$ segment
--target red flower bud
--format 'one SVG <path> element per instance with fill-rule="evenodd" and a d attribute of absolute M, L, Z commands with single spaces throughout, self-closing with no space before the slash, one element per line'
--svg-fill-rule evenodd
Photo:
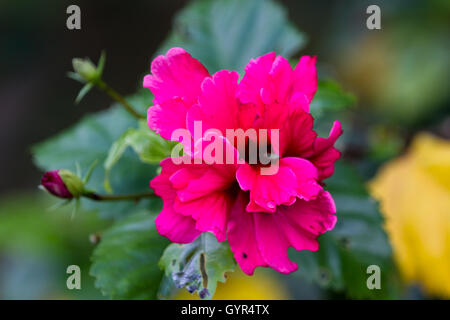
<path fill-rule="evenodd" d="M 58 197 L 67 199 L 71 199 L 74 197 L 73 196 L 65 184 L 59 173 L 60 170 L 52 170 L 54 171 L 49 171 L 44 174 L 41 180 L 41 183 L 44 188 L 50 193 Z"/>

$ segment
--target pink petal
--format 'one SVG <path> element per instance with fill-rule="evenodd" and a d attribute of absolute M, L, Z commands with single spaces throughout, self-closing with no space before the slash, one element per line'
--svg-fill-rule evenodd
<path fill-rule="evenodd" d="M 301 110 L 297 110 L 291 114 L 280 130 L 280 152 L 281 156 L 286 157 L 291 156 L 303 158 L 310 157 L 313 153 L 313 145 L 317 135 L 313 128 L 313 119 L 311 115 Z"/>
<path fill-rule="evenodd" d="M 322 191 L 316 200 L 308 201 L 299 200 L 291 206 L 283 206 L 278 209 L 276 213 L 271 214 L 261 213 L 254 213 L 255 222 L 256 238 L 261 255 L 268 265 L 278 271 L 284 273 L 289 273 L 297 270 L 297 265 L 290 260 L 287 252 L 289 247 L 293 247 L 297 250 L 310 250 L 314 251 L 318 249 L 317 237 L 326 231 L 334 228 L 336 221 L 336 211 L 333 200 L 328 192 Z"/>
<path fill-rule="evenodd" d="M 336 148 L 332 147 L 325 151 L 317 157 L 310 159 L 313 163 L 317 166 L 319 174 L 319 180 L 321 181 L 333 175 L 334 171 L 334 163 L 340 158 L 341 154 Z"/>
<path fill-rule="evenodd" d="M 182 212 L 183 215 L 192 217 L 196 221 L 195 228 L 202 232 L 212 232 L 217 238 L 219 242 L 226 240 L 226 232 L 228 216 L 233 204 L 233 198 L 226 192 L 211 192 L 200 198 L 189 201 L 182 202 L 179 197 L 175 202 L 175 208 L 178 212 Z"/>
<path fill-rule="evenodd" d="M 343 133 L 341 125 L 339 121 L 335 121 L 331 130 L 328 138 L 326 138 L 318 137 L 315 142 L 314 147 L 315 153 L 320 153 L 331 147 L 332 147 L 339 137 Z"/>
<path fill-rule="evenodd" d="M 260 168 L 245 163 L 239 167 L 236 173 L 236 178 L 242 190 L 246 191 L 250 191 L 250 203 L 247 209 L 248 212 L 260 207 L 266 212 L 275 212 L 278 205 L 284 204 L 288 205 L 293 203 L 297 195 L 297 186 L 296 177 L 292 170 L 289 167 L 280 165 L 276 174 L 272 175 L 261 175 Z M 255 202 L 258 206 L 256 206 L 251 202 Z"/>
<path fill-rule="evenodd" d="M 276 103 L 278 102 L 273 102 L 273 103 L 266 105 L 264 110 L 259 119 L 254 124 L 256 128 L 261 129 L 276 129 L 280 130 L 284 127 L 289 118 L 289 108 L 287 105 Z"/>
<path fill-rule="evenodd" d="M 171 175 L 172 175 L 179 170 L 183 168 L 183 165 L 177 165 L 173 162 L 172 158 L 165 158 L 160 162 L 161 168 L 161 173 L 150 181 L 150 187 L 154 189 L 155 194 L 161 197 L 164 201 L 166 198 L 169 202 L 174 200 L 175 195 L 175 191 L 169 179 Z"/>
<path fill-rule="evenodd" d="M 286 103 L 290 95 L 293 77 L 293 71 L 287 59 L 280 56 L 278 56 L 273 63 L 272 67 L 269 73 L 270 79 L 270 84 L 271 95 L 273 99 L 272 101 L 265 101 L 266 104 L 276 101 L 280 103 Z"/>
<path fill-rule="evenodd" d="M 178 190 L 186 188 L 189 184 L 191 180 L 196 179 L 201 176 L 201 175 L 204 171 L 204 168 L 199 166 L 189 165 L 188 167 L 187 165 L 182 167 L 180 165 L 180 169 L 176 171 L 171 175 L 170 174 L 169 179 L 174 189 Z"/>
<path fill-rule="evenodd" d="M 302 56 L 299 62 L 294 70 L 294 92 L 300 92 L 304 93 L 308 98 L 310 102 L 313 98 L 317 89 L 317 73 L 315 65 L 316 63 L 316 57 Z"/>
<path fill-rule="evenodd" d="M 335 204 L 330 194 L 326 191 L 322 191 L 315 200 L 307 201 L 300 200 L 290 207 L 281 207 L 277 213 L 284 217 L 298 230 L 311 236 L 316 237 L 329 230 L 333 229 L 337 221 Z M 298 250 L 302 249 L 301 243 L 291 243 Z"/>
<path fill-rule="evenodd" d="M 182 97 L 189 105 L 197 100 L 201 90 L 201 84 L 205 78 L 209 76 L 207 69 L 182 48 L 172 48 L 167 52 L 166 56 L 161 55 L 155 58 L 151 65 L 151 69 L 152 75 L 145 76 L 143 86 L 151 90 L 155 97 L 155 104 L 160 104 L 167 100 L 177 97 Z"/>
<path fill-rule="evenodd" d="M 259 114 L 263 114 L 264 110 L 272 105 L 287 104 L 290 99 L 292 89 L 293 71 L 288 61 L 284 58 L 280 56 L 276 57 L 274 53 L 270 53 L 250 61 L 245 70 L 245 74 L 239 85 L 238 98 L 244 103 L 251 103 L 256 106 Z"/>
<path fill-rule="evenodd" d="M 340 158 L 340 153 L 336 148 L 332 147 L 329 148 L 325 150 L 316 157 L 313 158 L 314 163 L 317 167 L 322 168 L 328 167 L 331 163 L 332 164 Z"/>
<path fill-rule="evenodd" d="M 194 136 L 193 125 L 195 121 L 202 121 L 203 132 L 210 128 L 219 129 L 224 137 L 226 133 L 226 129 L 233 129 L 238 127 L 238 121 L 239 103 L 236 97 L 237 83 L 239 76 L 235 71 L 222 70 L 216 73 L 210 78 L 205 79 L 203 83 L 198 105 L 188 113 L 188 127 Z"/>
<path fill-rule="evenodd" d="M 149 128 L 157 132 L 164 138 L 171 141 L 171 137 L 174 130 L 186 128 L 186 114 L 189 107 L 181 98 L 172 98 L 174 99 L 167 100 L 163 102 L 159 105 L 155 105 L 149 108 L 147 112 L 147 120 Z"/>
<path fill-rule="evenodd" d="M 306 250 L 317 251 L 319 246 L 316 238 L 323 233 L 334 228 L 336 221 L 336 209 L 333 200 L 327 191 L 322 191 L 315 200 L 308 201 L 300 200 L 290 206 L 282 206 L 274 213 L 252 213 L 246 212 L 245 208 L 248 198 L 244 193 L 240 193 L 230 216 L 228 226 L 228 239 L 235 258 L 242 270 L 247 274 L 251 275 L 258 266 L 266 267 L 268 266 L 282 273 L 289 273 L 297 270 L 297 265 L 290 260 L 288 254 L 288 248 L 293 247 L 297 250 Z"/>
<path fill-rule="evenodd" d="M 287 251 L 290 245 L 290 241 L 286 237 L 283 229 L 281 229 L 277 222 L 276 214 L 260 213 L 253 213 L 255 223 L 256 239 L 261 255 L 267 264 L 272 268 L 282 273 L 287 274 L 297 270 L 297 264 L 290 261 Z"/>
<path fill-rule="evenodd" d="M 248 202 L 248 197 L 242 192 L 240 192 L 230 215 L 228 222 L 228 241 L 235 258 L 243 272 L 249 275 L 252 275 L 256 267 L 261 266 L 265 267 L 268 266 L 262 257 L 257 244 L 254 221 L 252 213 L 246 212 L 245 207 Z"/>
<path fill-rule="evenodd" d="M 155 220 L 156 228 L 159 234 L 166 237 L 171 241 L 177 243 L 189 243 L 195 240 L 201 233 L 195 226 L 196 224 L 195 220 L 189 216 L 184 216 L 174 211 L 172 207 L 164 207 L 160 213 Z"/>
<path fill-rule="evenodd" d="M 204 136 L 204 138 L 199 139 L 189 147 L 190 149 L 189 153 L 191 154 L 193 163 L 196 164 L 210 165 L 210 167 L 223 171 L 222 173 L 232 177 L 237 169 L 237 165 L 244 161 L 240 159 L 238 150 L 235 147 L 229 140 L 224 137 L 217 134 L 211 134 L 207 131 Z M 184 151 L 187 152 L 186 145 Z"/>
<path fill-rule="evenodd" d="M 239 84 L 238 96 L 241 102 L 246 103 L 251 103 L 256 105 L 260 109 L 262 108 L 261 91 L 267 84 L 268 79 L 268 75 L 271 69 L 276 56 L 275 52 L 271 52 L 250 61 L 245 68 L 245 73 L 242 79 Z"/>
<path fill-rule="evenodd" d="M 296 112 L 298 110 L 302 110 L 307 113 L 309 113 L 309 105 L 310 101 L 306 94 L 305 94 L 301 92 L 297 92 L 292 95 L 292 96 L 289 103 L 290 107 L 290 113 Z"/>
<path fill-rule="evenodd" d="M 236 165 L 204 164 L 189 164 L 176 171 L 170 175 L 169 179 L 176 192 L 176 198 L 173 205 L 174 210 L 182 215 L 191 217 L 196 221 L 195 228 L 202 232 L 210 232 L 214 233 L 219 241 L 226 240 L 226 232 L 227 218 L 232 207 L 233 195 L 230 190 L 235 181 Z"/>
<path fill-rule="evenodd" d="M 315 166 L 309 161 L 305 159 L 292 157 L 287 157 L 280 160 L 280 166 L 284 166 L 288 167 L 292 170 L 296 177 L 297 185 L 297 195 L 301 198 L 308 201 L 316 198 L 322 188 L 317 182 L 318 176 L 318 172 Z"/>
<path fill-rule="evenodd" d="M 343 132 L 339 121 L 335 121 L 331 130 L 328 138 L 319 137 L 315 140 L 313 148 L 314 152 L 308 159 L 318 168 L 319 172 L 319 180 L 325 179 L 329 177 L 333 174 L 334 170 L 334 162 L 340 158 L 340 153 L 335 147 L 334 149 L 334 144 L 339 137 Z"/>
<path fill-rule="evenodd" d="M 239 108 L 239 123 L 238 128 L 245 130 L 256 127 L 255 126 L 255 122 L 258 118 L 259 116 L 257 112 L 257 107 L 253 104 L 241 104 Z"/>
<path fill-rule="evenodd" d="M 183 189 L 178 189 L 177 194 L 178 198 L 182 201 L 189 201 L 201 198 L 215 191 L 227 190 L 234 181 L 234 171 L 228 173 L 225 166 L 220 166 L 208 165 L 204 164 L 204 169 L 201 175 L 195 178 L 192 173 L 191 178 L 188 183 Z M 192 168 L 195 165 L 191 165 Z M 217 169 L 221 168 L 225 170 Z M 171 180 L 172 180 L 173 176 L 172 175 Z"/>
<path fill-rule="evenodd" d="M 175 243 L 191 243 L 200 233 L 195 227 L 195 220 L 188 216 L 184 216 L 176 212 L 173 207 L 175 202 L 176 194 L 169 180 L 169 176 L 179 168 L 175 165 L 170 158 L 166 158 L 161 162 L 162 170 L 161 174 L 153 179 L 150 184 L 156 194 L 162 198 L 163 202 L 163 209 L 155 220 L 156 228 L 159 233 Z"/>
<path fill-rule="evenodd" d="M 273 219 L 274 219 L 274 225 L 277 225 L 284 233 L 290 245 L 297 250 L 304 250 L 317 251 L 319 247 L 317 237 L 325 232 L 334 228 L 336 221 L 336 209 L 333 200 L 327 191 L 323 191 L 316 200 L 307 202 L 302 200 L 298 201 L 293 205 L 289 207 L 280 207 Z"/>

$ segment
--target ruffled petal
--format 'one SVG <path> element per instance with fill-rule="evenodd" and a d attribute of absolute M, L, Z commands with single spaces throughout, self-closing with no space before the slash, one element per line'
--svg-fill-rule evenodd
<path fill-rule="evenodd" d="M 248 275 L 252 275 L 255 268 L 259 266 L 266 267 L 268 266 L 262 257 L 257 243 L 253 213 L 246 212 L 245 208 L 248 202 L 248 197 L 245 193 L 241 192 L 238 196 L 232 209 L 228 222 L 228 242 L 236 260 L 243 272 Z"/>
<path fill-rule="evenodd" d="M 316 168 L 310 161 L 300 158 L 289 157 L 280 159 L 278 166 L 278 172 L 271 175 L 262 175 L 258 166 L 252 166 L 246 163 L 240 166 L 235 174 L 241 190 L 250 191 L 250 200 L 246 210 L 249 212 L 275 212 L 280 205 L 290 205 L 294 203 L 297 197 L 308 201 L 316 198 L 322 188 L 317 182 L 318 172 Z"/>
<path fill-rule="evenodd" d="M 209 76 L 207 69 L 182 48 L 172 48 L 167 52 L 166 56 L 161 55 L 155 58 L 151 65 L 151 70 L 152 74 L 144 77 L 143 86 L 151 90 L 155 97 L 155 104 L 160 104 L 167 100 L 177 97 L 183 98 L 189 104 L 195 103 L 201 91 L 201 84 L 205 78 Z"/>
<path fill-rule="evenodd" d="M 284 157 L 293 157 L 306 158 L 313 155 L 313 146 L 317 136 L 316 132 L 313 129 L 313 118 L 310 114 L 301 110 L 297 110 L 291 114 L 280 130 L 280 155 Z"/>
<path fill-rule="evenodd" d="M 263 102 L 266 104 L 277 102 L 283 104 L 288 102 L 291 94 L 291 90 L 293 77 L 293 71 L 287 59 L 280 56 L 277 56 L 272 65 L 272 67 L 269 73 L 269 79 L 267 84 L 262 93 Z"/>
<path fill-rule="evenodd" d="M 227 222 L 233 203 L 233 196 L 225 192 L 211 192 L 200 198 L 189 201 L 182 202 L 179 197 L 176 199 L 174 208 L 179 212 L 180 212 L 184 215 L 192 217 L 196 221 L 195 226 L 196 229 L 202 232 L 212 232 L 216 237 L 219 242 L 226 240 Z"/>
<path fill-rule="evenodd" d="M 334 202 L 328 192 L 322 191 L 316 200 L 308 201 L 299 200 L 291 206 L 281 206 L 275 214 L 254 213 L 256 237 L 258 247 L 262 257 L 267 264 L 274 269 L 282 273 L 289 273 L 297 270 L 297 264 L 290 261 L 287 251 L 289 247 L 293 247 L 297 250 L 309 250 L 316 251 L 318 247 L 317 237 L 325 232 L 334 228 L 336 221 L 336 211 Z"/>
<path fill-rule="evenodd" d="M 277 218 L 276 214 L 258 213 L 253 213 L 255 225 L 256 236 L 256 240 L 258 244 L 258 247 L 265 262 L 272 268 L 281 273 L 287 274 L 297 270 L 297 264 L 291 261 L 290 261 L 287 250 L 291 245 L 282 228 L 278 224 Z"/>
<path fill-rule="evenodd" d="M 203 171 L 199 176 L 198 172 L 182 173 L 183 179 L 188 175 L 190 175 L 190 179 L 186 185 L 177 190 L 177 195 L 180 201 L 184 202 L 199 199 L 215 191 L 222 191 L 227 190 L 234 181 L 234 172 L 231 167 L 214 165 L 202 165 Z M 173 184 L 181 184 L 177 181 L 181 178 L 177 175 L 181 170 L 172 175 L 170 179 Z M 191 171 L 189 167 L 182 170 L 185 171 Z M 195 165 L 191 165 L 191 167 L 195 167 Z"/>
<path fill-rule="evenodd" d="M 294 70 L 293 91 L 294 94 L 298 92 L 304 93 L 309 98 L 307 99 L 311 102 L 317 90 L 317 73 L 315 65 L 316 63 L 316 57 L 304 56 L 300 58 L 299 62 Z"/>
<path fill-rule="evenodd" d="M 245 68 L 245 73 L 239 84 L 239 89 L 237 95 L 241 102 L 246 103 L 250 103 L 262 108 L 261 89 L 266 87 L 268 79 L 268 75 L 271 69 L 276 56 L 275 52 L 271 52 L 250 61 Z"/>
<path fill-rule="evenodd" d="M 188 113 L 188 127 L 194 137 L 194 125 L 195 121 L 202 121 L 203 134 L 206 130 L 211 129 L 219 130 L 224 137 L 226 134 L 226 129 L 234 129 L 238 127 L 239 102 L 236 97 L 236 93 L 237 89 L 239 76 L 237 72 L 233 71 L 222 70 L 216 73 L 210 78 L 206 79 L 202 84 L 201 94 L 199 97 L 198 105 L 194 106 Z"/>
<path fill-rule="evenodd" d="M 177 243 L 189 243 L 195 240 L 201 233 L 200 231 L 196 229 L 196 222 L 192 217 L 188 216 L 184 216 L 174 211 L 173 207 L 167 206 L 162 210 L 155 220 L 156 228 L 159 234 L 166 237 L 171 241 Z"/>
<path fill-rule="evenodd" d="M 184 216 L 178 213 L 174 209 L 174 204 L 176 197 L 176 193 L 169 180 L 170 175 L 179 168 L 173 163 L 171 158 L 166 158 L 161 162 L 162 170 L 161 174 L 154 178 L 150 183 L 156 194 L 162 198 L 163 202 L 163 209 L 155 220 L 156 228 L 159 234 L 163 235 L 173 242 L 180 243 L 189 243 L 196 239 L 200 233 L 195 227 L 195 220 L 189 216 Z"/>
<path fill-rule="evenodd" d="M 181 215 L 192 217 L 195 221 L 195 228 L 202 232 L 210 232 L 214 233 L 219 241 L 226 240 L 226 229 L 228 216 L 232 206 L 234 198 L 234 194 L 230 190 L 235 182 L 236 165 L 232 164 L 196 164 L 192 163 L 180 167 L 180 169 L 172 173 L 169 178 L 172 187 L 176 193 L 176 197 L 172 208 Z M 231 146 L 225 143 L 224 147 Z"/>
<path fill-rule="evenodd" d="M 272 52 L 251 61 L 245 68 L 245 74 L 239 85 L 238 96 L 241 102 L 255 104 L 259 113 L 262 117 L 266 109 L 288 104 L 291 98 L 292 93 L 293 75 L 293 71 L 287 59 L 277 56 Z M 287 107 L 286 112 L 290 111 Z"/>
<path fill-rule="evenodd" d="M 334 163 L 339 159 L 341 154 L 334 146 L 335 142 L 343 132 L 339 121 L 335 121 L 331 130 L 328 138 L 324 138 L 320 137 L 316 138 L 313 148 L 314 152 L 308 159 L 318 168 L 319 174 L 319 180 L 325 179 L 329 177 L 333 174 L 334 170 Z"/>
<path fill-rule="evenodd" d="M 261 208 L 266 212 L 275 212 L 277 206 L 282 204 L 289 205 L 293 203 L 297 195 L 297 186 L 296 177 L 292 170 L 288 167 L 280 164 L 276 174 L 268 175 L 262 175 L 259 167 L 249 165 L 246 163 L 239 167 L 236 173 L 236 178 L 241 189 L 245 191 L 250 191 L 250 202 L 247 207 L 247 211 L 261 211 L 257 208 Z"/>
<path fill-rule="evenodd" d="M 343 132 L 342 129 L 341 125 L 339 121 L 335 121 L 331 130 L 328 138 L 324 138 L 320 137 L 317 138 L 314 144 L 314 149 L 315 153 L 321 153 L 325 151 L 334 145 L 334 144 Z"/>
<path fill-rule="evenodd" d="M 325 232 L 333 229 L 337 221 L 335 204 L 330 194 L 326 191 L 322 191 L 315 200 L 309 201 L 300 200 L 290 207 L 281 207 L 277 213 L 280 216 L 284 217 L 288 223 L 301 233 L 308 235 L 311 237 L 316 238 Z M 300 250 L 305 249 L 302 243 L 293 241 L 291 244 L 295 249 Z"/>
<path fill-rule="evenodd" d="M 289 260 L 288 248 L 292 247 L 298 250 L 307 250 L 316 251 L 319 247 L 317 237 L 327 231 L 333 229 L 336 223 L 336 209 L 333 200 L 328 192 L 322 191 L 315 200 L 309 201 L 299 200 L 291 206 L 282 206 L 274 213 L 249 213 L 244 209 L 249 197 L 243 193 L 239 195 L 231 212 L 228 225 L 228 240 L 235 258 L 242 270 L 247 274 L 252 275 L 255 268 L 259 266 L 272 268 L 279 272 L 287 274 L 297 270 L 297 264 Z"/>
<path fill-rule="evenodd" d="M 167 100 L 163 102 L 159 105 L 155 105 L 149 108 L 147 112 L 147 120 L 149 128 L 160 134 L 164 138 L 168 140 L 172 140 L 172 134 L 174 130 L 186 128 L 186 114 L 189 107 L 181 98 L 172 98 L 174 99 Z"/>
<path fill-rule="evenodd" d="M 310 101 L 306 94 L 302 92 L 295 92 L 290 99 L 289 105 L 289 109 L 291 114 L 296 111 L 301 110 L 307 113 L 309 113 L 309 107 Z"/>
<path fill-rule="evenodd" d="M 309 161 L 305 159 L 292 157 L 287 157 L 280 160 L 280 166 L 289 167 L 296 176 L 297 188 L 297 196 L 300 198 L 308 201 L 316 198 L 322 188 L 317 182 L 318 176 L 318 172 L 315 166 Z"/>

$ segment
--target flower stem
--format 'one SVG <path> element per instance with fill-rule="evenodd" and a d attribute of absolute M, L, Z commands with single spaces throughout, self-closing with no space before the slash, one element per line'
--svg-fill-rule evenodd
<path fill-rule="evenodd" d="M 82 195 L 82 196 L 96 201 L 118 201 L 131 200 L 138 201 L 144 198 L 149 198 L 158 197 L 153 193 L 149 192 L 145 193 L 130 194 L 118 195 L 105 195 L 99 194 L 92 192 L 87 192 Z"/>
<path fill-rule="evenodd" d="M 103 90 L 105 92 L 112 98 L 118 102 L 132 115 L 138 119 L 146 119 L 146 116 L 139 113 L 117 92 L 107 84 L 101 79 L 99 79 L 96 83 L 99 89 Z"/>

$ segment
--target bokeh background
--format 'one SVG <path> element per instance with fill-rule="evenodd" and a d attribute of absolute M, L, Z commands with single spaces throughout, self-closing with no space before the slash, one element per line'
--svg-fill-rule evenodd
<path fill-rule="evenodd" d="M 381 209 L 388 219 L 387 228 L 395 249 L 401 247 L 402 256 L 397 258 L 405 280 L 412 282 L 400 297 L 407 298 L 450 298 L 450 169 L 450 96 L 449 92 L 450 2 L 445 0 L 415 1 L 309 1 L 285 0 L 280 2 L 286 8 L 289 18 L 308 38 L 308 43 L 297 55 L 318 55 L 319 75 L 335 78 L 346 90 L 357 96 L 357 104 L 345 115 L 348 126 L 343 157 L 352 162 L 367 182 L 376 197 L 382 200 Z M 88 238 L 107 224 L 92 214 L 79 215 L 71 220 L 69 209 L 48 210 L 54 200 L 36 189 L 42 173 L 33 164 L 30 148 L 34 144 L 57 133 L 78 121 L 83 115 L 108 108 L 112 101 L 102 93 L 94 90 L 77 106 L 73 103 L 80 86 L 66 76 L 73 57 L 91 57 L 95 62 L 103 49 L 108 53 L 104 79 L 124 95 L 133 93 L 141 82 L 157 49 L 170 31 L 174 15 L 189 2 L 180 0 L 160 1 L 137 0 L 127 4 L 122 1 L 24 1 L 2 0 L 0 4 L 0 141 L 2 177 L 0 181 L 0 299 L 102 298 L 90 276 L 82 276 L 82 291 L 68 291 L 65 285 L 67 264 L 79 264 L 87 270 L 93 245 Z M 229 286 L 219 289 L 222 298 L 243 291 L 261 298 L 325 298 L 342 296 L 322 292 L 319 288 L 309 283 L 290 285 L 261 272 L 254 282 L 237 275 L 231 278 Z M 66 7 L 71 4 L 80 5 L 82 15 L 82 30 L 72 31 L 66 29 Z M 366 7 L 371 4 L 380 5 L 382 15 L 382 30 L 366 29 Z M 428 278 L 438 262 L 444 263 L 434 280 Z M 407 248 L 404 244 L 410 238 L 419 239 L 416 247 Z M 403 194 L 396 194 L 406 188 L 402 181 L 412 187 Z M 417 225 L 427 225 L 426 230 L 414 231 Z M 441 237 L 431 240 L 431 234 L 439 233 Z M 424 185 L 431 191 L 427 194 L 423 192 Z M 408 232 L 403 230 L 404 223 L 409 226 Z M 420 266 L 412 261 L 421 260 Z M 268 295 L 257 296 L 262 291 Z"/>

